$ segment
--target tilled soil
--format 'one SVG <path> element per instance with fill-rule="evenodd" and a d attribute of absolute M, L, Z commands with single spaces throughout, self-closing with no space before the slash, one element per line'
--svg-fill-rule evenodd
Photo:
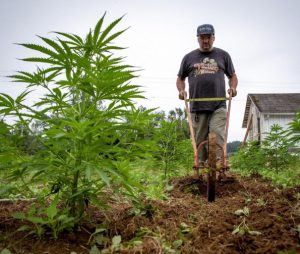
<path fill-rule="evenodd" d="M 84 223 L 75 231 L 62 233 L 58 240 L 54 240 L 49 236 L 45 236 L 41 239 L 23 232 L 15 231 L 23 224 L 19 221 L 12 219 L 11 214 L 16 211 L 25 211 L 29 204 L 25 202 L 5 203 L 0 203 L 0 249 L 7 248 L 13 253 L 49 253 L 53 254 L 76 253 L 88 253 L 93 245 L 97 246 L 99 250 L 106 249 L 106 253 L 229 253 L 300 253 L 300 188 L 286 189 L 280 189 L 259 178 L 240 178 L 236 176 L 234 181 L 217 183 L 216 196 L 216 201 L 208 204 L 206 196 L 206 183 L 191 177 L 174 178 L 171 182 L 174 188 L 168 192 L 169 199 L 162 201 L 146 200 L 144 206 L 137 210 L 127 203 L 111 202 L 108 210 L 99 212 L 99 210 L 91 207 L 87 210 L 87 215 Z M 121 244 L 112 247 L 111 238 L 119 234 L 122 240 Z M 106 227 L 105 231 L 90 237 L 92 232 L 102 227 Z M 234 214 L 238 210 L 242 210 L 239 215 Z M 239 230 L 234 231 L 239 224 Z"/>

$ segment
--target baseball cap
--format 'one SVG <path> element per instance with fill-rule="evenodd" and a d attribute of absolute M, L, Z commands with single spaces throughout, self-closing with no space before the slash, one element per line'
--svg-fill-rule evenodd
<path fill-rule="evenodd" d="M 214 34 L 215 32 L 214 27 L 210 24 L 205 24 L 198 26 L 197 31 L 197 36 L 199 36 L 203 34 Z"/>

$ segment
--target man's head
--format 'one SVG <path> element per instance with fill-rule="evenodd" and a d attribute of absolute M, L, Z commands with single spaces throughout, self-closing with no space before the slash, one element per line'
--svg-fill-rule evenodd
<path fill-rule="evenodd" d="M 214 41 L 215 39 L 215 35 L 214 37 L 215 32 L 214 27 L 210 24 L 204 24 L 197 27 L 197 35 L 200 48 L 201 51 L 208 52 L 212 50 Z"/>

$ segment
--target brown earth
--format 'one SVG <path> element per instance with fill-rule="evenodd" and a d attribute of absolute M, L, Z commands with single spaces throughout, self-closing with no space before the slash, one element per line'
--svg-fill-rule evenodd
<path fill-rule="evenodd" d="M 41 253 L 62 254 L 89 253 L 92 246 L 96 244 L 101 253 L 215 253 L 291 253 L 300 253 L 300 188 L 286 189 L 280 189 L 259 178 L 240 178 L 236 175 L 235 182 L 217 183 L 216 202 L 207 203 L 206 192 L 206 186 L 204 182 L 200 183 L 192 177 L 174 178 L 171 182 L 174 187 L 168 194 L 169 199 L 162 201 L 147 200 L 143 209 L 134 213 L 132 207 L 128 203 L 110 202 L 110 208 L 104 212 L 90 207 L 84 223 L 74 232 L 61 234 L 58 240 L 53 239 L 49 236 L 45 236 L 41 239 L 24 232 L 15 232 L 23 223 L 12 218 L 11 214 L 16 211 L 25 211 L 28 206 L 28 202 L 6 203 L 0 203 L 0 250 L 7 248 L 13 253 Z M 122 243 L 112 247 L 112 236 L 121 235 Z M 245 207 L 249 208 L 249 214 L 237 216 L 234 212 Z M 105 224 L 106 230 L 90 237 L 100 226 Z M 240 232 L 235 234 L 231 232 L 240 224 Z M 244 235 L 239 235 L 244 228 Z"/>

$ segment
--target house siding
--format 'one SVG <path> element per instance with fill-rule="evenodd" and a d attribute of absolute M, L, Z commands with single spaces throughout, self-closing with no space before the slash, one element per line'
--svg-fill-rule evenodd
<path fill-rule="evenodd" d="M 277 124 L 286 130 L 288 128 L 288 124 L 292 121 L 295 116 L 294 114 L 287 115 L 277 114 L 263 114 L 263 120 L 262 139 L 264 139 L 271 130 L 272 125 Z"/>
<path fill-rule="evenodd" d="M 246 133 L 244 139 L 244 143 L 248 140 L 254 140 L 263 141 L 271 130 L 272 125 L 277 124 L 286 129 L 288 128 L 288 124 L 295 118 L 296 112 L 300 110 L 300 93 L 282 93 L 280 94 L 248 94 L 246 104 L 243 122 L 242 123 L 242 128 L 247 128 Z"/>

